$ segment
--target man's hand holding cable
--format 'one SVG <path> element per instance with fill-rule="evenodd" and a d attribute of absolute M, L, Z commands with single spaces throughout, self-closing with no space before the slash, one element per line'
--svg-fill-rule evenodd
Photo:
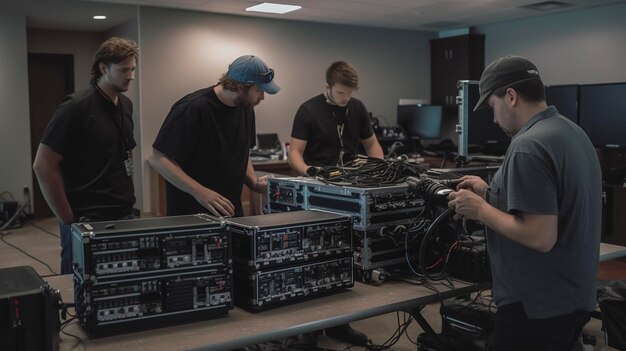
<path fill-rule="evenodd" d="M 482 178 L 475 176 L 463 176 L 457 186 L 457 191 L 451 192 L 448 196 L 448 207 L 452 209 L 456 212 L 454 219 L 465 218 L 475 220 L 479 220 L 480 215 L 480 211 L 483 206 L 488 205 L 486 201 L 485 202 L 488 185 Z"/>
<path fill-rule="evenodd" d="M 484 199 L 486 199 L 486 193 L 488 188 L 488 184 L 481 178 L 477 176 L 462 176 L 460 180 L 456 187 L 457 190 L 463 189 L 467 189 L 478 195 Z"/>
<path fill-rule="evenodd" d="M 456 212 L 455 219 L 462 218 L 476 220 L 480 220 L 481 211 L 483 207 L 488 205 L 484 198 L 467 189 L 461 189 L 455 192 L 451 192 L 448 196 L 449 201 L 448 203 L 448 207 Z"/>

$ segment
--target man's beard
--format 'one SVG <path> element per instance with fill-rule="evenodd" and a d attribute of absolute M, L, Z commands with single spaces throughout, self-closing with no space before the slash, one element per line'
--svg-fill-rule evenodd
<path fill-rule="evenodd" d="M 514 135 L 516 134 L 516 133 L 510 130 L 504 128 L 499 125 L 498 125 L 500 128 L 505 134 L 506 135 L 510 138 Z"/>
<path fill-rule="evenodd" d="M 260 101 L 258 100 L 252 103 L 246 93 L 244 96 L 240 95 L 234 101 L 236 106 L 247 108 L 252 108 L 257 105 L 258 105 Z"/>

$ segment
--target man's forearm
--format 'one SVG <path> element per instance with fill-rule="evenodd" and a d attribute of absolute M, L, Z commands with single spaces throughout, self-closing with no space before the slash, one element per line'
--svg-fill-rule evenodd
<path fill-rule="evenodd" d="M 70 206 L 69 202 L 65 193 L 62 178 L 58 171 L 50 170 L 44 171 L 40 170 L 35 172 L 43 195 L 51 210 L 60 221 L 65 224 L 70 224 L 75 221 L 74 214 Z"/>
<path fill-rule="evenodd" d="M 550 251 L 556 242 L 557 234 L 557 221 L 556 216 L 546 215 L 534 215 L 528 214 L 514 215 L 503 212 L 490 205 L 485 203 L 480 210 L 478 220 L 494 230 L 501 235 L 509 239 L 527 247 L 544 253 Z"/>
<path fill-rule="evenodd" d="M 384 154 L 382 148 L 379 144 L 375 144 L 371 146 L 370 146 L 366 152 L 367 152 L 368 157 L 371 157 L 380 159 L 384 159 Z"/>
<path fill-rule="evenodd" d="M 161 153 L 155 150 L 153 154 L 149 159 L 149 164 L 169 182 L 177 188 L 195 197 L 196 188 L 203 186 L 186 174 L 177 163 Z"/>
<path fill-rule="evenodd" d="M 304 162 L 302 154 L 298 151 L 293 150 L 289 152 L 288 161 L 290 165 L 298 174 L 302 175 L 306 175 L 306 171 L 309 166 Z"/>

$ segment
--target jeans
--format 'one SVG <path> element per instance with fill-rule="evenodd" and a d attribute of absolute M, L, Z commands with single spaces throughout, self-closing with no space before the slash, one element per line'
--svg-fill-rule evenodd
<path fill-rule="evenodd" d="M 73 258 L 72 245 L 71 224 L 66 224 L 60 223 L 59 226 L 60 230 L 61 244 L 61 274 L 67 274 L 72 273 L 72 260 Z"/>
<path fill-rule="evenodd" d="M 495 332 L 489 339 L 488 351 L 494 351 L 537 350 L 556 351 L 571 351 L 580 335 L 583 327 L 590 319 L 590 313 L 582 310 L 577 310 L 572 313 L 544 319 L 529 319 L 526 314 L 522 302 L 518 302 L 498 307 L 496 314 Z"/>

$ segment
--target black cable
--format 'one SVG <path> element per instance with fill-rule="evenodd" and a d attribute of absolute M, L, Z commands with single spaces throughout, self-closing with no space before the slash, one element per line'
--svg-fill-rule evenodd
<path fill-rule="evenodd" d="M 357 187 L 378 187 L 398 184 L 410 176 L 419 176 L 422 172 L 417 166 L 408 162 L 408 158 L 404 157 L 383 160 L 371 157 L 359 156 L 353 160 L 343 163 L 343 165 L 322 167 L 317 171 L 317 179 L 327 184 L 342 185 L 349 185 Z"/>
<path fill-rule="evenodd" d="M 386 350 L 390 348 L 398 342 L 403 334 L 405 334 L 406 330 L 411 323 L 412 322 L 412 318 L 405 322 L 401 324 L 399 321 L 399 315 L 397 315 L 398 327 L 392 336 L 386 341 L 382 344 L 378 345 L 373 344 L 365 346 L 365 349 L 369 351 L 375 351 Z"/>
<path fill-rule="evenodd" d="M 6 245 L 10 246 L 19 251 L 30 258 L 38 262 L 39 262 L 49 269 L 54 275 L 58 275 L 60 273 L 55 272 L 47 263 L 31 255 L 25 251 L 18 247 L 12 244 L 5 240 L 6 239 L 4 238 L 12 233 L 0 233 L 0 240 L 6 244 Z"/>
<path fill-rule="evenodd" d="M 22 205 L 18 207 L 14 213 L 5 223 L 0 226 L 0 233 L 2 232 L 10 226 L 13 222 L 22 212 L 27 206 L 26 205 Z"/>
<path fill-rule="evenodd" d="M 440 280 L 444 278 L 447 273 L 445 267 L 439 272 L 435 275 L 428 272 L 425 264 L 426 244 L 429 238 L 441 222 L 448 217 L 453 213 L 453 209 L 446 209 L 443 213 L 436 218 L 431 224 L 422 239 L 420 246 L 418 257 L 420 264 L 420 268 L 422 271 L 422 275 L 430 279 L 435 280 Z"/>
<path fill-rule="evenodd" d="M 410 335 L 407 331 L 406 336 L 409 341 L 410 342 L 415 345 L 418 346 L 417 340 L 417 338 L 414 342 L 413 339 L 411 339 Z"/>
<path fill-rule="evenodd" d="M 424 278 L 423 274 L 420 273 L 419 270 L 414 268 L 412 262 L 415 263 L 412 258 L 410 254 L 409 246 L 409 242 L 408 238 L 411 231 L 407 230 L 405 236 L 405 257 L 407 264 L 412 272 L 417 276 L 421 278 L 423 283 Z"/>
<path fill-rule="evenodd" d="M 39 229 L 44 232 L 48 234 L 57 238 L 60 238 L 60 236 L 36 224 L 35 225 L 35 221 L 30 221 L 29 223 L 36 228 Z"/>
<path fill-rule="evenodd" d="M 4 192 L 0 193 L 0 198 L 4 199 L 4 195 L 7 194 L 9 195 L 11 201 L 15 201 L 15 199 L 11 192 L 7 191 L 2 191 Z"/>
<path fill-rule="evenodd" d="M 81 338 L 73 334 L 69 333 L 64 330 L 70 323 L 77 320 L 75 317 L 73 317 L 63 323 L 60 330 L 61 332 L 62 333 L 66 335 L 74 338 L 77 339 L 78 343 L 73 346 L 70 350 L 74 350 L 78 344 L 82 345 L 83 350 L 86 350 L 86 346 L 84 340 Z"/>

